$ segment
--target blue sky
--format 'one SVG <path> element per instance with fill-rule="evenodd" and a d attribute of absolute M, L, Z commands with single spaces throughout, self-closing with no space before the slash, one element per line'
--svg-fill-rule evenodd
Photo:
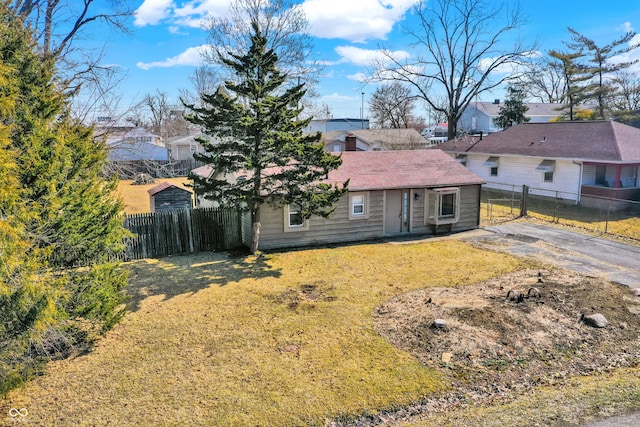
<path fill-rule="evenodd" d="M 118 65 L 127 74 L 120 87 L 124 95 L 123 106 L 159 89 L 177 103 L 180 88 L 192 89 L 189 78 L 195 67 L 202 62 L 197 48 L 207 43 L 207 34 L 201 25 L 209 16 L 224 16 L 227 12 L 229 0 L 130 0 L 137 14 L 130 21 L 131 35 L 126 37 L 109 32 L 94 43 L 104 43 L 106 54 L 105 63 Z M 414 53 L 404 41 L 403 28 L 412 25 L 411 7 L 415 0 L 303 0 L 302 6 L 310 23 L 310 32 L 315 42 L 314 57 L 328 61 L 319 89 L 321 102 L 329 106 L 334 117 L 359 118 L 364 91 L 365 117 L 367 116 L 367 98 L 375 89 L 374 85 L 362 86 L 358 79 L 379 47 L 383 44 L 406 55 Z M 541 50 L 562 49 L 562 40 L 569 40 L 568 25 L 603 46 L 623 35 L 628 30 L 640 30 L 640 2 L 636 0 L 610 0 L 605 3 L 581 0 L 523 0 L 521 9 L 530 23 L 519 29 L 520 35 L 529 41 L 538 40 Z M 504 93 L 484 94 L 486 101 L 504 97 Z M 640 49 L 633 54 L 640 59 Z M 507 4 L 517 4 L 508 0 Z"/>

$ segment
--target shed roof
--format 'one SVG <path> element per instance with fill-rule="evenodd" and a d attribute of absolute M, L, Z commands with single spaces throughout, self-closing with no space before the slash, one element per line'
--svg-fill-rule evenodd
<path fill-rule="evenodd" d="M 185 192 L 192 193 L 192 190 L 180 185 L 171 183 L 169 182 L 163 182 L 159 184 L 148 190 L 148 193 L 152 196 L 157 194 L 169 188 L 174 187 L 180 190 L 187 191 Z"/>
<path fill-rule="evenodd" d="M 509 128 L 503 131 L 491 134 L 479 141 L 478 137 L 452 140 L 440 144 L 437 148 L 447 152 L 464 153 L 478 153 L 490 155 L 506 155 L 579 160 L 584 161 L 623 163 L 640 162 L 640 129 L 614 121 L 566 121 L 547 123 L 524 123 Z"/>

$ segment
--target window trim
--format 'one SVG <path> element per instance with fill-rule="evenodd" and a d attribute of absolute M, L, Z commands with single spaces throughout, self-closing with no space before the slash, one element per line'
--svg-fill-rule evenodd
<path fill-rule="evenodd" d="M 349 211 L 349 220 L 369 219 L 369 192 L 350 192 L 349 195 L 348 207 Z M 361 205 L 362 205 L 363 211 L 362 213 L 355 213 L 354 208 L 356 205 L 354 199 L 359 197 L 363 198 Z M 360 206 L 360 202 L 359 204 L 356 206 Z"/>
<path fill-rule="evenodd" d="M 284 213 L 284 232 L 288 232 L 305 231 L 309 229 L 309 219 L 304 220 L 302 224 L 298 225 L 291 225 L 290 219 L 292 213 L 297 213 L 297 211 L 291 211 L 291 205 L 287 204 L 283 209 Z"/>
<path fill-rule="evenodd" d="M 460 206 L 460 187 L 446 187 L 444 188 L 426 189 L 425 193 L 425 224 L 431 225 L 452 224 L 459 222 Z M 454 195 L 454 211 L 453 215 L 442 215 L 443 197 L 448 195 Z M 433 213 L 437 212 L 437 215 L 429 215 L 434 202 Z"/>

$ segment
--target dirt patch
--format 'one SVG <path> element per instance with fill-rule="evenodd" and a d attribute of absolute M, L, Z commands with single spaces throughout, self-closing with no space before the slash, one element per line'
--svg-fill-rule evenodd
<path fill-rule="evenodd" d="M 444 396 L 419 405 L 409 412 L 444 410 L 464 400 L 480 401 L 508 395 L 514 391 L 524 391 L 540 384 L 555 384 L 570 376 L 605 371 L 620 367 L 635 366 L 640 362 L 640 299 L 630 288 L 597 278 L 559 269 L 545 270 L 523 270 L 485 282 L 458 288 L 429 288 L 400 295 L 380 305 L 374 313 L 376 329 L 395 346 L 410 353 L 427 366 L 440 368 L 450 379 L 458 397 Z M 602 314 L 610 322 L 605 328 L 594 328 L 580 321 L 582 315 L 587 315 Z M 406 407 L 396 415 L 408 415 Z"/>

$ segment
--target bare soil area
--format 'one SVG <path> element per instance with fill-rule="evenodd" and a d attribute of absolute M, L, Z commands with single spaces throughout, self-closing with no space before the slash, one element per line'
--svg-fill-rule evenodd
<path fill-rule="evenodd" d="M 560 269 L 523 270 L 485 282 L 458 288 L 429 288 L 400 295 L 379 306 L 374 315 L 377 330 L 395 346 L 412 354 L 425 365 L 439 367 L 450 378 L 454 392 L 420 404 L 366 420 L 359 420 L 358 425 L 374 425 L 420 413 L 448 410 L 464 401 L 485 402 L 517 392 L 524 392 L 542 384 L 556 384 L 571 376 L 606 371 L 620 367 L 637 366 L 640 362 L 640 299 L 631 288 L 606 281 L 602 279 Z M 600 313 L 609 323 L 603 328 L 589 326 L 581 317 Z"/>

